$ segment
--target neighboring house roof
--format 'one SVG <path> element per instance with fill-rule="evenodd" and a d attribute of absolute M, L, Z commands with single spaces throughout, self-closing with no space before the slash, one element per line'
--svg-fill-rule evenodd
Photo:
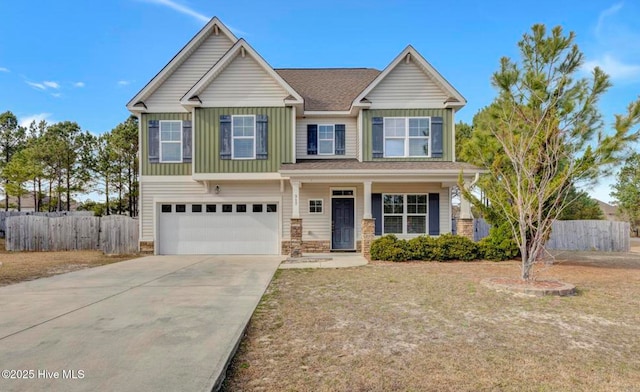
<path fill-rule="evenodd" d="M 366 88 L 353 100 L 353 105 L 358 105 L 364 101 L 369 93 L 370 93 L 403 61 L 409 61 L 414 60 L 430 78 L 446 92 L 450 96 L 442 103 L 447 107 L 453 107 L 457 110 L 466 104 L 466 99 L 423 57 L 409 44 Z"/>
<path fill-rule="evenodd" d="M 35 205 L 34 196 L 33 192 L 29 192 L 21 197 L 20 202 L 20 206 L 22 210 L 35 210 Z M 9 198 L 9 204 L 17 206 L 18 205 L 18 201 L 17 197 L 11 196 Z M 70 204 L 71 206 L 71 210 L 76 210 L 78 203 L 72 199 Z M 50 201 L 48 196 L 43 196 L 41 200 L 42 204 L 46 204 Z M 0 199 L 0 209 L 5 207 L 5 198 Z M 63 206 L 66 207 L 66 202 L 63 202 Z"/>
<path fill-rule="evenodd" d="M 216 34 L 221 32 L 234 42 L 238 40 L 236 36 L 216 17 L 213 17 L 169 62 L 151 81 L 127 103 L 127 108 L 132 111 L 139 110 L 145 108 L 144 100 L 152 94 L 203 42 L 204 42 L 211 32 Z"/>
<path fill-rule="evenodd" d="M 311 160 L 298 160 L 297 163 L 286 163 L 281 165 L 280 172 L 308 171 L 331 171 L 352 170 L 371 171 L 408 171 L 453 172 L 466 171 L 475 173 L 485 171 L 478 167 L 467 163 L 461 162 L 425 161 L 378 161 L 360 162 L 356 159 L 326 160 L 313 159 Z"/>
<path fill-rule="evenodd" d="M 285 81 L 244 39 L 239 39 L 228 51 L 195 85 L 182 97 L 181 104 L 187 106 L 199 106 L 201 102 L 198 96 L 238 55 L 245 56 L 250 56 L 279 84 L 286 90 L 289 95 L 285 101 L 290 97 L 293 98 L 292 102 L 301 104 L 303 100 L 296 90 Z"/>
<path fill-rule="evenodd" d="M 379 70 L 368 68 L 327 68 L 313 69 L 288 68 L 274 70 L 304 98 L 304 109 L 308 111 L 346 111 L 350 110 L 353 100 L 380 74 Z"/>
<path fill-rule="evenodd" d="M 595 199 L 604 215 L 604 219 L 611 221 L 618 221 L 621 219 L 618 215 L 618 207 L 612 205 L 602 201 Z"/>

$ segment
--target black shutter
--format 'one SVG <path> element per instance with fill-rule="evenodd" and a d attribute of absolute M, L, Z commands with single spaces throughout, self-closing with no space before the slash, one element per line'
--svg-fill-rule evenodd
<path fill-rule="evenodd" d="M 307 155 L 317 155 L 318 150 L 317 145 L 317 128 L 318 128 L 316 124 L 307 124 Z"/>
<path fill-rule="evenodd" d="M 256 159 L 261 160 L 266 160 L 268 157 L 268 115 L 256 115 Z"/>
<path fill-rule="evenodd" d="M 182 121 L 182 161 L 185 163 L 192 163 L 192 121 Z"/>
<path fill-rule="evenodd" d="M 383 218 L 382 213 L 383 209 L 382 202 L 382 194 L 377 193 L 371 195 L 371 200 L 372 216 L 375 220 L 375 235 L 382 235 L 382 230 Z"/>
<path fill-rule="evenodd" d="M 231 159 L 232 130 L 231 119 L 231 115 L 220 115 L 220 159 L 227 160 Z"/>
<path fill-rule="evenodd" d="M 382 158 L 384 155 L 384 140 L 383 117 L 372 117 L 372 148 L 373 158 Z"/>
<path fill-rule="evenodd" d="M 432 146 L 431 144 L 432 152 L 432 157 L 437 158 L 442 158 L 443 154 L 443 117 L 431 117 L 431 130 Z"/>
<path fill-rule="evenodd" d="M 429 235 L 440 235 L 440 230 L 439 197 L 440 195 L 437 193 L 429 193 L 428 197 L 429 201 L 428 219 L 429 227 L 428 231 Z"/>
<path fill-rule="evenodd" d="M 159 120 L 148 120 L 148 158 L 150 163 L 159 163 L 159 149 L 160 145 L 159 140 Z"/>
<path fill-rule="evenodd" d="M 345 135 L 346 131 L 345 126 L 344 124 L 336 124 L 335 127 L 335 155 L 345 155 Z"/>

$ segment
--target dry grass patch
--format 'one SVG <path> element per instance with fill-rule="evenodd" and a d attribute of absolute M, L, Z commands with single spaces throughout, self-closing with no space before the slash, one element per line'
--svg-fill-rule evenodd
<path fill-rule="evenodd" d="M 493 263 L 374 263 L 366 267 L 340 270 L 283 270 L 276 275 L 251 322 L 224 384 L 225 391 L 578 391 L 633 391 L 640 384 L 640 254 L 624 261 L 629 264 L 621 268 L 567 259 L 549 269 L 539 272 L 540 278 L 568 281 L 578 285 L 579 296 L 534 298 L 496 292 L 479 285 L 481 279 L 493 276 L 518 276 L 519 264 L 515 262 Z"/>
<path fill-rule="evenodd" d="M 98 266 L 131 259 L 138 256 L 134 255 L 108 256 L 99 251 L 76 251 L 54 252 L 6 252 L 4 239 L 0 239 L 0 286 L 21 282 Z"/>

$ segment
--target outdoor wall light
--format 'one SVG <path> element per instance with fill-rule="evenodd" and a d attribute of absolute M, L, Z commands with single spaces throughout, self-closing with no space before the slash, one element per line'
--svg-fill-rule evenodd
<path fill-rule="evenodd" d="M 215 193 L 218 194 L 220 193 L 221 189 L 219 185 L 216 185 L 215 189 Z"/>

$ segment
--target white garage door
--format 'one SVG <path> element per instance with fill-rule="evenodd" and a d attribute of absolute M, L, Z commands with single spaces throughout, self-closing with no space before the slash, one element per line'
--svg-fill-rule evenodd
<path fill-rule="evenodd" d="M 219 203 L 215 204 L 163 203 L 158 206 L 159 210 L 159 233 L 158 238 L 159 254 L 279 254 L 278 227 L 278 206 L 274 203 Z"/>

